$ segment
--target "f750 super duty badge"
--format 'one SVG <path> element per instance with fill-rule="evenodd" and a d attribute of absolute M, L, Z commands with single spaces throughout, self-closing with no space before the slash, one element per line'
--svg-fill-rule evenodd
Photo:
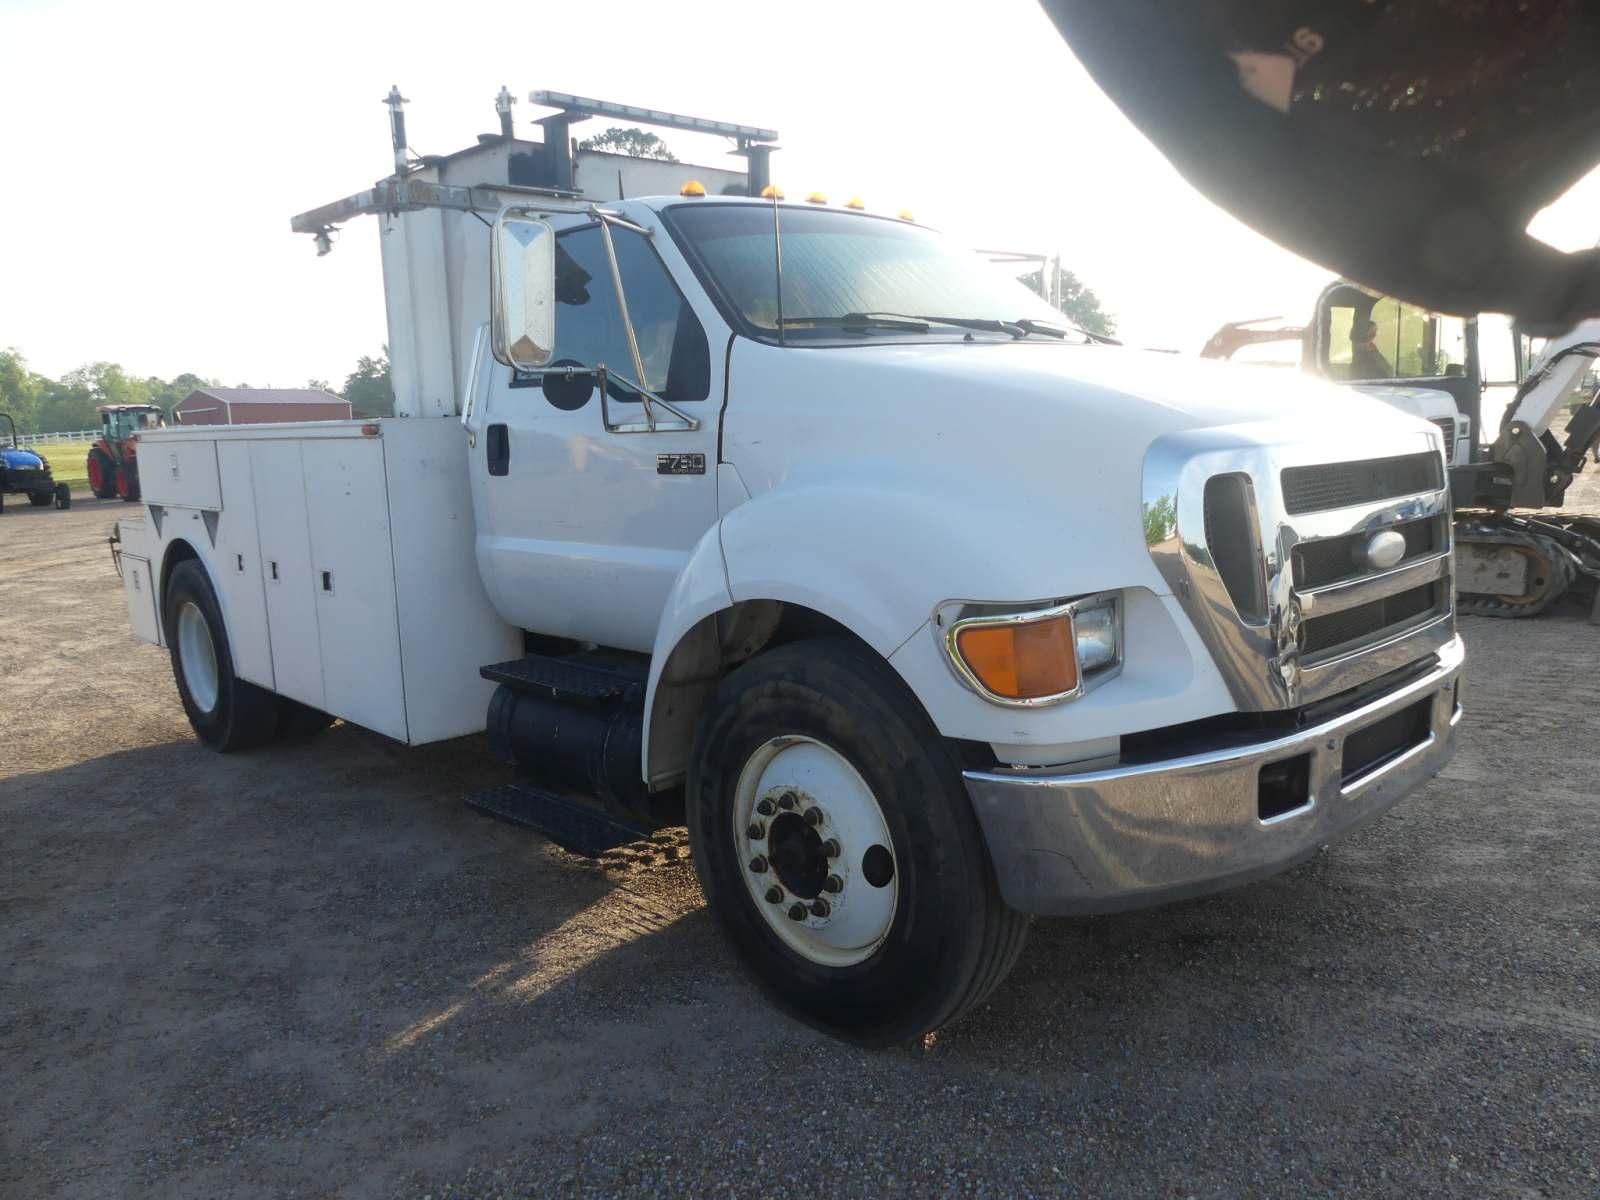
<path fill-rule="evenodd" d="M 658 475 L 704 475 L 706 471 L 705 453 L 658 453 L 656 470 Z"/>

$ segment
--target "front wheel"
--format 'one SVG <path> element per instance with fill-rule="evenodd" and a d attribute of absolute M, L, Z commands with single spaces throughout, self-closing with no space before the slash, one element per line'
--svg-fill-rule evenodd
<path fill-rule="evenodd" d="M 706 896 L 736 948 L 781 1005 L 827 1032 L 867 1045 L 897 1044 L 947 1024 L 984 999 L 1010 970 L 1026 936 L 1026 917 L 1003 904 L 955 758 L 902 680 L 868 648 L 852 639 L 831 637 L 785 645 L 748 663 L 724 680 L 701 726 L 690 768 L 686 811 L 695 865 Z"/>
<path fill-rule="evenodd" d="M 169 579 L 163 606 L 165 628 L 177 688 L 187 716 L 199 739 L 218 751 L 227 752 L 259 746 L 272 738 L 277 730 L 280 702 L 276 695 L 238 678 L 234 673 L 226 631 L 211 582 L 199 561 L 191 558 L 176 565 Z"/>
<path fill-rule="evenodd" d="M 70 508 L 72 498 L 70 486 L 65 483 L 58 483 L 55 488 L 53 497 L 55 506 L 58 510 L 65 510 Z"/>
<path fill-rule="evenodd" d="M 53 497 L 53 492 L 35 492 L 29 494 L 29 502 L 32 507 L 45 507 L 51 504 Z"/>
<path fill-rule="evenodd" d="M 90 489 L 96 499 L 109 499 L 117 497 L 116 466 L 108 454 L 97 445 L 89 451 L 87 458 L 87 477 Z"/>

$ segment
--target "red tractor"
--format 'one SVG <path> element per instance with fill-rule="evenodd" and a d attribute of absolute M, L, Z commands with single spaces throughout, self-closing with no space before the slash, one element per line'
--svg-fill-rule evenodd
<path fill-rule="evenodd" d="M 102 434 L 89 451 L 87 462 L 88 481 L 93 495 L 101 500 L 116 497 L 128 502 L 138 501 L 140 494 L 137 460 L 137 434 L 143 430 L 157 428 L 166 423 L 159 405 L 130 405 L 105 405 L 98 408 L 102 423 Z"/>

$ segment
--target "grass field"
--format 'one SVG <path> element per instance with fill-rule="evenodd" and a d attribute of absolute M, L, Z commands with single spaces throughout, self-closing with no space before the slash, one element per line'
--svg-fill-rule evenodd
<path fill-rule="evenodd" d="M 42 455 L 50 464 L 54 480 L 67 483 L 76 491 L 87 491 L 87 454 L 92 443 L 87 441 L 72 441 L 70 442 L 44 443 L 29 447 Z"/>

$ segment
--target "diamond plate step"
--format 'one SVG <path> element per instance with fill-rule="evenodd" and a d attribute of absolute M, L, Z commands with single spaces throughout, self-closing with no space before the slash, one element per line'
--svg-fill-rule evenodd
<path fill-rule="evenodd" d="M 571 852 L 588 856 L 596 856 L 622 845 L 648 838 L 648 832 L 613 817 L 594 804 L 548 792 L 526 783 L 511 783 L 482 790 L 464 798 L 467 805 L 496 818 L 537 829 L 553 842 Z"/>
<path fill-rule="evenodd" d="M 480 676 L 519 690 L 544 692 L 557 699 L 579 699 L 591 701 L 618 700 L 633 702 L 643 699 L 647 681 L 644 672 L 624 665 L 536 655 L 529 655 L 524 658 L 480 667 Z"/>

